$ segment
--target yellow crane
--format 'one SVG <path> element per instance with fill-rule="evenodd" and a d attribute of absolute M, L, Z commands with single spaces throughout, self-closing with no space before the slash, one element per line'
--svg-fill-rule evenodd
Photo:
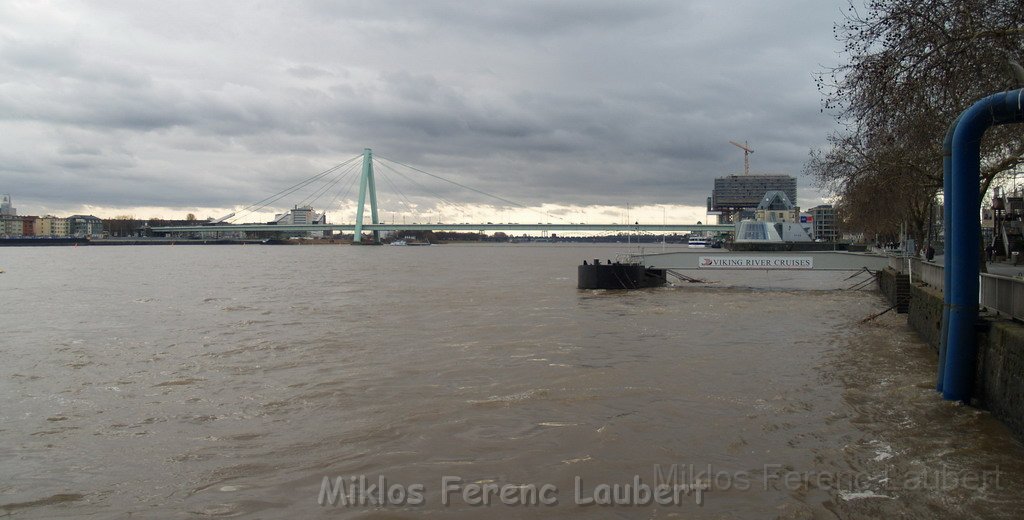
<path fill-rule="evenodd" d="M 744 144 L 740 144 L 734 141 L 728 141 L 735 146 L 738 147 L 744 151 L 744 175 L 749 175 L 749 155 L 755 152 L 749 146 L 746 140 Z"/>

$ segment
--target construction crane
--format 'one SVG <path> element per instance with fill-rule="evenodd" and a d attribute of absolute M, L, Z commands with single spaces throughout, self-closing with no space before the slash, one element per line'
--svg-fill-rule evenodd
<path fill-rule="evenodd" d="M 226 215 L 224 216 L 216 219 L 212 219 L 207 222 L 207 224 L 213 225 L 222 223 L 231 218 L 235 216 L 235 212 L 233 212 Z"/>
<path fill-rule="evenodd" d="M 755 152 L 749 146 L 746 140 L 744 144 L 740 144 L 734 141 L 729 140 L 730 143 L 744 151 L 744 175 L 749 175 L 749 155 Z"/>

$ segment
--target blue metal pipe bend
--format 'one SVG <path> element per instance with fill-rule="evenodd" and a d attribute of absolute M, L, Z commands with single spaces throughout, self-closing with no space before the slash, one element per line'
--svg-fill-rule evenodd
<path fill-rule="evenodd" d="M 962 117 L 962 114 L 950 125 L 943 142 L 943 242 L 945 262 L 948 267 L 950 255 L 951 233 L 952 210 L 953 204 L 951 183 L 952 173 L 952 145 L 955 129 Z M 951 269 L 944 267 L 943 297 L 944 301 L 939 342 L 939 357 L 936 384 L 936 390 L 942 393 L 945 368 L 947 336 L 949 319 L 951 276 Z"/>
<path fill-rule="evenodd" d="M 952 142 L 951 170 L 944 178 L 944 189 L 948 184 L 952 205 L 948 222 L 950 241 L 947 245 L 946 268 L 949 273 L 944 290 L 949 314 L 947 331 L 942 391 L 944 399 L 968 402 L 972 396 L 977 348 L 975 326 L 978 317 L 980 264 L 980 142 L 989 127 L 1024 121 L 1024 89 L 991 95 L 979 101 L 962 113 L 955 127 Z"/>

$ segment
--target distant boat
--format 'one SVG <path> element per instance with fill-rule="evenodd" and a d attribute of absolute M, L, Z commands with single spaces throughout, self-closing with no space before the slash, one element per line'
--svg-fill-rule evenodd
<path fill-rule="evenodd" d="M 688 240 L 688 247 L 693 248 L 704 248 L 708 247 L 708 238 L 703 236 L 691 235 Z"/>
<path fill-rule="evenodd" d="M 428 241 L 424 242 L 417 242 L 402 240 L 397 240 L 390 243 L 389 245 L 394 246 L 429 246 L 432 244 Z"/>

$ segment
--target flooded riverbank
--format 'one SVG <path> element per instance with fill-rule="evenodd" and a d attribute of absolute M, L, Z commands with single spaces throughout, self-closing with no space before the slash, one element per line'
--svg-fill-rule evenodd
<path fill-rule="evenodd" d="M 877 292 L 832 290 L 849 285 L 838 272 L 721 272 L 707 283 L 623 293 L 575 290 L 575 267 L 582 259 L 614 256 L 615 247 L 542 246 L 444 246 L 425 248 L 72 248 L 4 250 L 0 284 L 12 305 L 3 315 L 2 413 L 2 509 L 20 518 L 191 516 L 390 518 L 433 514 L 443 518 L 599 517 L 652 518 L 1015 518 L 1024 504 L 1024 451 L 988 413 L 940 401 L 931 388 L 935 357 L 899 317 L 888 315 L 863 325 L 858 321 L 887 307 Z M 404 488 L 404 506 L 319 505 L 324 483 L 361 476 Z M 598 487 L 635 484 L 637 476 L 654 489 L 661 480 L 691 486 L 674 504 L 627 506 L 576 505 L 599 497 Z M 471 485 L 524 490 L 553 486 L 557 504 L 505 505 L 496 494 L 487 506 L 461 494 Z M 421 485 L 422 505 L 409 503 L 415 485 Z"/>

